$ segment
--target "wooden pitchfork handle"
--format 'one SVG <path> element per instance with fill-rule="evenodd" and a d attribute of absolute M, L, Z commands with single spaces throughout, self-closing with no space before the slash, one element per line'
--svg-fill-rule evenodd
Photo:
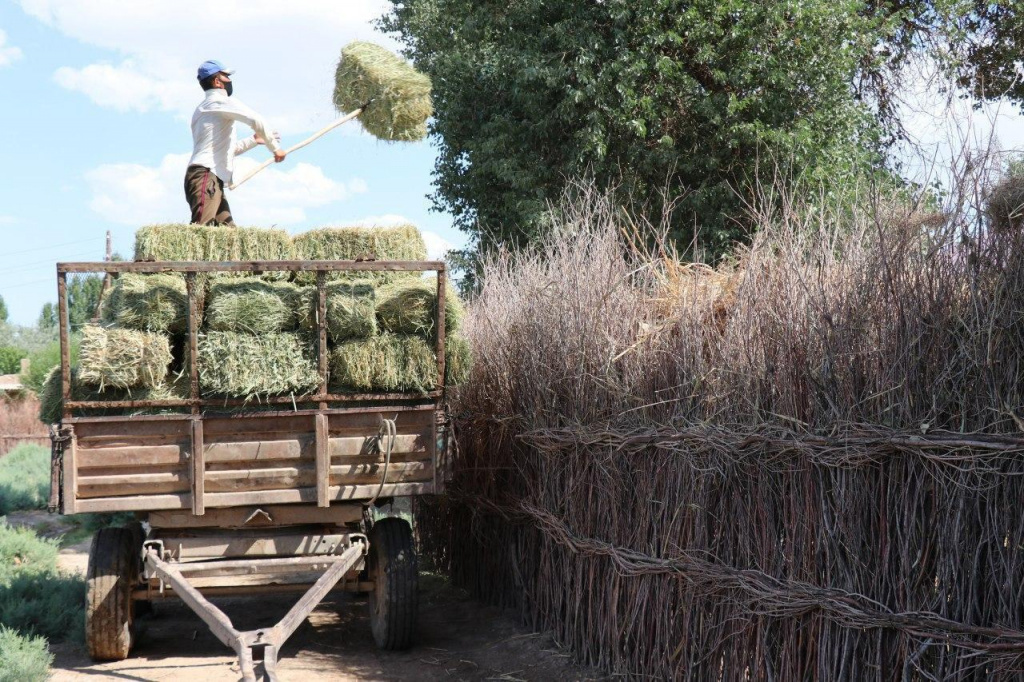
<path fill-rule="evenodd" d="M 365 110 L 366 105 L 353 111 L 328 125 L 308 138 L 286 150 L 286 154 L 290 154 L 299 149 L 306 146 L 335 128 L 357 117 Z M 275 159 L 271 157 L 238 181 L 232 183 L 229 187 L 230 190 L 234 190 L 270 165 Z"/>

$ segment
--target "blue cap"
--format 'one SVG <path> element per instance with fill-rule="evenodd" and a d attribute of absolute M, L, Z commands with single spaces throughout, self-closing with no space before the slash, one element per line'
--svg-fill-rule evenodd
<path fill-rule="evenodd" d="M 220 62 L 216 60 L 209 60 L 204 62 L 199 66 L 197 74 L 197 79 L 201 81 L 214 75 L 221 72 L 232 74 L 233 70 L 228 69 Z"/>

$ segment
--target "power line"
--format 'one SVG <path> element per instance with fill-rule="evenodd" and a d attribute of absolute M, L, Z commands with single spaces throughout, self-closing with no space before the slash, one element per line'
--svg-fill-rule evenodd
<path fill-rule="evenodd" d="M 44 279 L 25 282 L 21 282 L 16 284 L 8 285 L 0 285 L 0 290 L 5 290 L 17 288 L 37 284 L 53 282 L 55 284 L 55 279 L 48 278 Z"/>
<path fill-rule="evenodd" d="M 15 252 L 5 252 L 4 256 L 6 257 L 19 255 L 38 251 L 42 251 L 87 243 L 93 242 L 106 238 L 101 236 L 78 241 L 33 248 Z"/>
<path fill-rule="evenodd" d="M 2 268 L 1 275 L 35 269 L 50 264 L 55 265 L 58 260 L 54 258 L 50 258 L 43 260 L 19 265 L 12 268 Z M 66 256 L 63 258 L 78 258 L 88 256 L 94 252 L 90 250 L 91 251 L 78 253 L 71 256 Z"/>

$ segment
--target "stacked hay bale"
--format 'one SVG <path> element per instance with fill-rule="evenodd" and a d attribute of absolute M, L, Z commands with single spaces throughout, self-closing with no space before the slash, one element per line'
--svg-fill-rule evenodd
<path fill-rule="evenodd" d="M 197 360 L 203 396 L 259 402 L 269 396 L 312 394 L 318 390 L 317 351 L 318 296 L 315 273 L 264 272 L 259 274 L 225 273 L 197 277 L 197 300 L 201 321 Z M 416 272 L 332 272 L 326 285 L 326 324 L 332 392 L 427 392 L 437 387 L 436 328 L 437 290 L 435 278 Z M 101 324 L 84 328 L 79 362 L 72 372 L 72 395 L 77 399 L 161 399 L 187 396 L 187 298 L 185 278 L 181 273 L 143 274 L 124 273 L 117 278 L 101 305 Z M 291 237 L 281 230 L 197 225 L 158 225 L 141 228 L 136 234 L 135 261 L 376 260 L 425 260 L 426 249 L 419 231 L 414 226 L 324 228 Z M 464 309 L 450 286 L 446 294 L 446 383 L 459 383 L 469 370 L 469 347 L 457 333 Z M 51 375 L 42 396 L 44 421 L 57 421 L 61 413 L 60 374 Z"/>

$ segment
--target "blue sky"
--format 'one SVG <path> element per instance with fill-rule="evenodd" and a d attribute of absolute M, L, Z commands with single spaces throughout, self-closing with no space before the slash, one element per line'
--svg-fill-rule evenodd
<path fill-rule="evenodd" d="M 0 130 L 4 168 L 0 190 L 0 290 L 14 323 L 34 324 L 43 303 L 56 299 L 54 265 L 57 260 L 102 260 L 106 230 L 113 232 L 115 250 L 130 258 L 134 229 L 147 223 L 188 221 L 181 185 L 191 141 L 188 119 L 202 95 L 195 80 L 196 66 L 213 57 L 235 67 L 235 95 L 267 117 L 289 147 L 337 117 L 330 103 L 334 70 L 341 46 L 356 38 L 398 47 L 372 27 L 389 4 L 384 0 L 145 0 L 0 0 Z M 449 216 L 430 211 L 431 172 L 437 153 L 429 143 L 386 144 L 364 134 L 354 122 L 335 131 L 228 195 L 238 224 L 284 227 L 292 232 L 325 225 L 409 221 L 421 227 L 433 257 L 465 243 L 465 236 L 452 228 Z M 904 114 L 918 145 L 913 153 L 924 177 L 946 164 L 965 145 L 983 145 L 994 130 L 1003 149 L 1024 150 L 1024 117 L 1009 105 L 972 112 L 968 102 L 947 104 L 923 78 Z M 267 151 L 261 147 L 244 156 L 238 171 L 265 158 Z"/>
<path fill-rule="evenodd" d="M 188 119 L 202 95 L 193 75 L 200 61 L 216 57 L 236 69 L 234 95 L 262 113 L 281 134 L 287 147 L 336 118 L 330 99 L 339 49 L 352 39 L 370 39 L 392 47 L 396 45 L 374 31 L 371 21 L 387 7 L 385 2 L 298 1 L 290 3 L 250 0 L 131 2 L 124 0 L 0 0 L 0 137 L 3 141 L 4 170 L 0 190 L 0 291 L 16 324 L 34 324 L 43 303 L 56 299 L 54 265 L 57 260 L 102 260 L 106 230 L 112 231 L 115 250 L 130 258 L 135 228 L 153 222 L 188 222 L 188 210 L 180 187 L 191 144 Z M 464 235 L 451 227 L 450 216 L 430 211 L 431 172 L 437 152 L 429 143 L 389 144 L 376 141 L 350 122 L 228 195 L 238 224 L 278 226 L 295 233 L 315 226 L 407 220 L 421 227 L 433 256 L 464 243 Z M 261 147 L 243 156 L 250 165 L 264 160 L 267 150 Z"/>

